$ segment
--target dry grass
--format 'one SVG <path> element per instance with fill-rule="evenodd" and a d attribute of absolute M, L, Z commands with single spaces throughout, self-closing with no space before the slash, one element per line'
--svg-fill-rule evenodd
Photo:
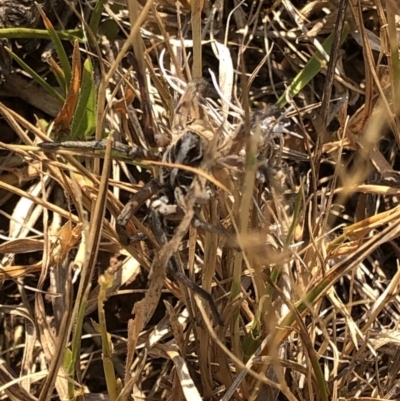
<path fill-rule="evenodd" d="M 72 56 L 71 82 L 63 109 L 38 86 L 21 91 L 21 70 L 8 77 L 1 94 L 15 93 L 38 108 L 21 110 L 3 102 L 0 112 L 17 137 L 0 144 L 1 279 L 0 312 L 1 332 L 0 399 L 175 400 L 340 400 L 399 398 L 400 300 L 398 295 L 400 214 L 398 204 L 400 85 L 398 16 L 400 9 L 396 2 L 349 1 L 332 2 L 280 1 L 226 2 L 204 0 L 202 14 L 199 1 L 176 3 L 131 0 L 127 6 L 118 1 L 106 3 L 100 20 L 83 23 L 81 15 L 89 15 L 90 5 L 82 3 L 66 26 L 72 29 L 79 19 L 86 39 L 73 47 L 62 41 L 67 56 Z M 114 224 L 126 201 L 166 167 L 166 160 L 132 160 L 111 150 L 115 139 L 163 155 L 170 141 L 185 127 L 207 138 L 208 147 L 194 183 L 185 200 L 185 215 L 168 233 L 168 243 L 160 246 L 151 230 L 148 207 L 143 205 L 126 226 L 130 234 L 144 233 L 148 240 L 123 246 Z M 104 151 L 60 149 L 45 153 L 36 144 L 58 138 L 72 127 L 107 143 Z M 203 299 L 165 275 L 168 262 L 174 254 L 185 268 L 185 274 L 211 293 L 225 325 L 218 325 Z M 96 114 L 94 123 L 77 123 L 84 85 L 95 77 Z M 197 205 L 200 218 L 231 233 L 235 240 L 190 225 L 193 205 Z M 47 79 L 56 88 L 62 80 L 69 63 L 58 50 L 59 62 L 48 61 L 57 79 Z M 197 94 L 187 97 L 186 86 L 201 76 L 212 84 L 203 99 Z M 198 205 L 198 193 L 206 181 L 212 197 Z M 113 28 L 119 33 L 109 42 L 102 34 L 112 35 Z M 231 245 L 236 240 L 242 251 Z"/>

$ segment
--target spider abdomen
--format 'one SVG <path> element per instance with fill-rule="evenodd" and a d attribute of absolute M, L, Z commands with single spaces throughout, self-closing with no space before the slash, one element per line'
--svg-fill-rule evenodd
<path fill-rule="evenodd" d="M 172 145 L 167 149 L 163 156 L 163 161 L 173 164 L 180 164 L 196 168 L 199 167 L 203 159 L 203 147 L 202 140 L 199 135 L 191 131 L 188 131 L 183 135 Z M 163 186 L 169 186 L 170 188 L 181 187 L 190 187 L 194 177 L 193 173 L 182 169 L 176 168 L 162 167 L 160 173 L 160 181 Z"/>

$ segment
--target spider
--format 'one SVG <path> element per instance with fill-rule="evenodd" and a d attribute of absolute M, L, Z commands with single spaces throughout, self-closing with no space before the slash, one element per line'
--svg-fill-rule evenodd
<path fill-rule="evenodd" d="M 160 247 L 165 247 L 168 242 L 167 235 L 170 220 L 180 221 L 184 218 L 189 219 L 191 225 L 225 236 L 230 244 L 238 250 L 240 249 L 232 238 L 224 229 L 216 227 L 201 220 L 196 213 L 199 205 L 207 199 L 207 179 L 196 175 L 192 169 L 200 169 L 206 172 L 212 158 L 211 154 L 212 140 L 200 130 L 195 129 L 196 124 L 185 127 L 187 116 L 188 103 L 193 102 L 204 89 L 202 80 L 189 84 L 175 110 L 176 121 L 173 130 L 174 134 L 171 143 L 163 152 L 158 177 L 151 180 L 129 200 L 117 218 L 116 224 L 121 243 L 125 245 L 145 239 L 144 235 L 129 236 L 126 228 L 130 219 L 139 209 L 144 204 L 149 200 L 150 227 Z M 168 272 L 172 278 L 190 289 L 201 297 L 208 305 L 215 321 L 222 326 L 223 321 L 210 294 L 187 277 L 179 265 L 179 259 L 172 253 L 167 262 Z M 58 148 L 87 149 L 97 150 L 105 148 L 105 141 L 91 141 L 87 142 L 71 141 L 64 142 L 43 142 L 38 145 L 45 151 Z M 137 146 L 132 147 L 115 141 L 113 148 L 128 157 L 139 161 L 144 159 L 159 160 L 157 156 Z M 181 242 L 187 232 L 188 227 L 184 227 L 178 235 Z"/>
<path fill-rule="evenodd" d="M 224 237 L 228 245 L 240 252 L 241 250 L 236 241 L 227 231 L 201 220 L 198 214 L 201 204 L 207 200 L 207 194 L 210 186 L 206 177 L 216 164 L 224 165 L 235 164 L 243 167 L 243 157 L 238 154 L 243 147 L 243 137 L 238 130 L 229 140 L 219 141 L 214 129 L 207 129 L 207 120 L 198 118 L 188 125 L 187 120 L 194 114 L 199 116 L 199 106 L 204 107 L 202 96 L 208 86 L 202 78 L 188 84 L 175 109 L 171 133 L 172 139 L 160 157 L 138 146 L 129 146 L 115 141 L 112 148 L 133 160 L 156 160 L 160 166 L 157 177 L 151 180 L 128 201 L 117 218 L 116 226 L 122 245 L 128 245 L 133 242 L 146 240 L 146 237 L 141 234 L 129 236 L 127 227 L 132 216 L 147 202 L 150 227 L 160 248 L 159 255 L 164 251 L 161 269 L 166 267 L 171 277 L 200 296 L 208 305 L 214 319 L 219 325 L 223 325 L 222 319 L 210 294 L 187 277 L 184 273 L 176 253 L 179 246 L 191 225 Z M 268 175 L 265 160 L 272 160 L 273 156 L 265 154 L 269 152 L 279 153 L 278 157 L 280 161 L 281 152 L 275 152 L 273 139 L 289 132 L 286 128 L 287 122 L 278 122 L 286 116 L 277 108 L 268 108 L 252 115 L 252 126 L 261 120 L 261 128 L 265 133 L 259 148 L 260 168 L 261 176 Z M 39 146 L 44 150 L 61 148 L 105 150 L 105 141 L 94 141 L 84 142 L 68 141 L 66 142 L 42 142 Z M 168 241 L 168 234 L 171 230 L 171 221 L 179 221 L 172 239 Z M 155 261 L 151 268 L 160 268 Z M 201 170 L 205 174 L 198 174 Z"/>

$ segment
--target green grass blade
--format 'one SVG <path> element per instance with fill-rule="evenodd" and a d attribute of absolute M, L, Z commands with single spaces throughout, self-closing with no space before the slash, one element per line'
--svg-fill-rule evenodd
<path fill-rule="evenodd" d="M 255 315 L 253 326 L 245 337 L 241 347 L 246 361 L 256 350 L 260 345 L 263 339 L 260 335 L 260 324 L 261 316 L 264 316 L 268 309 L 267 301 L 270 299 L 275 289 L 267 283 L 266 286 L 266 291 L 267 297 L 260 300 L 260 304 L 256 314 Z M 292 242 L 295 230 L 301 216 L 302 206 L 302 193 L 303 181 L 296 198 L 293 217 L 291 226 L 290 226 L 286 240 L 286 248 Z M 281 266 L 278 265 L 273 268 L 271 272 L 270 279 L 272 282 L 277 283 L 281 270 Z"/>
<path fill-rule="evenodd" d="M 50 35 L 48 31 L 44 29 L 18 28 L 0 28 L 0 38 L 13 39 L 51 39 Z M 55 32 L 60 40 L 64 40 L 71 41 L 77 40 L 80 42 L 85 42 L 82 29 L 70 29 L 72 30 L 55 31 Z"/>
<path fill-rule="evenodd" d="M 70 82 L 72 73 L 71 72 L 71 67 L 68 56 L 60 39 L 57 34 L 56 30 L 51 22 L 44 13 L 40 6 L 38 6 L 39 13 L 41 14 L 45 27 L 49 34 L 50 38 L 54 45 L 55 49 L 60 61 L 65 77 L 66 85 L 64 86 L 69 87 Z"/>
<path fill-rule="evenodd" d="M 85 310 L 87 302 L 87 295 L 82 301 L 82 302 L 78 309 L 78 314 L 75 327 L 74 328 L 71 345 L 71 352 L 69 356 L 69 360 L 70 368 L 68 372 L 71 380 L 68 381 L 68 394 L 71 400 L 73 399 L 75 391 L 74 390 L 74 375 L 77 359 L 78 361 L 81 345 L 81 341 L 82 335 L 83 325 L 85 314 Z"/>
<path fill-rule="evenodd" d="M 294 206 L 292 221 L 292 222 L 289 228 L 285 243 L 288 247 L 292 242 L 294 238 L 296 229 L 302 215 L 304 208 L 303 209 L 302 204 L 303 196 L 302 198 L 304 184 L 304 180 L 302 180 L 296 198 Z"/>
<path fill-rule="evenodd" d="M 51 71 L 55 77 L 57 81 L 59 86 L 62 89 L 63 93 L 62 91 L 63 96 L 67 96 L 67 91 L 65 77 L 64 73 L 62 69 L 56 61 L 55 61 L 52 56 L 48 57 L 47 62 L 49 65 Z"/>
<path fill-rule="evenodd" d="M 64 351 L 63 360 L 63 366 L 70 376 L 73 371 L 72 356 L 71 350 L 68 348 L 67 347 Z"/>
<path fill-rule="evenodd" d="M 106 314 L 105 316 L 104 305 L 107 300 L 107 290 L 112 287 L 113 277 L 111 271 L 106 270 L 104 274 L 100 276 L 98 281 L 100 289 L 98 299 L 98 316 L 99 324 L 93 323 L 96 331 L 101 334 L 103 368 L 109 397 L 110 401 L 116 401 L 118 397 L 118 388 L 112 356 L 114 351 L 113 349 L 113 345 L 110 334 L 107 331 Z"/>
<path fill-rule="evenodd" d="M 101 0 L 97 1 L 96 5 L 91 15 L 90 21 L 89 25 L 94 35 L 97 35 L 101 19 L 101 16 L 103 12 L 104 6 L 107 2 L 107 0 Z"/>
<path fill-rule="evenodd" d="M 298 94 L 317 74 L 321 71 L 322 67 L 320 60 L 324 60 L 324 56 L 318 50 L 313 57 L 309 60 L 305 66 L 297 75 L 293 80 L 288 88 L 282 95 L 277 102 L 277 104 L 281 109 L 285 106 L 287 102 L 287 97 L 292 98 Z M 328 37 L 322 44 L 323 49 L 329 54 L 331 49 L 334 33 L 331 33 Z M 349 28 L 347 24 L 345 24 L 341 37 L 340 44 L 343 44 L 349 32 Z"/>
<path fill-rule="evenodd" d="M 19 64 L 22 69 L 26 72 L 41 86 L 51 95 L 58 101 L 62 104 L 63 104 L 65 100 L 63 96 L 60 94 L 50 85 L 39 75 L 31 68 L 20 58 L 8 48 L 6 46 L 6 50 L 15 61 Z"/>
<path fill-rule="evenodd" d="M 96 96 L 93 67 L 90 59 L 88 58 L 84 63 L 84 69 L 83 67 L 81 88 L 71 127 L 71 137 L 74 139 L 85 139 L 94 132 L 96 124 Z"/>

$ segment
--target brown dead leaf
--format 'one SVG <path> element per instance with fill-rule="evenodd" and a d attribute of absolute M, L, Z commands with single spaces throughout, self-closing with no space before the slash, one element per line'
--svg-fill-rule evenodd
<path fill-rule="evenodd" d="M 54 59 L 54 58 L 50 56 L 46 60 L 50 67 L 53 73 L 63 77 L 65 77 L 64 71 L 62 69 L 59 65 Z"/>
<path fill-rule="evenodd" d="M 43 250 L 43 240 L 39 240 L 27 238 L 17 239 L 6 242 L 0 245 L 0 253 L 4 254 L 7 253 L 20 253 L 24 252 L 26 253 L 33 252 L 37 252 Z"/>
<path fill-rule="evenodd" d="M 132 104 L 133 101 L 135 97 L 135 94 L 131 87 L 132 86 L 127 86 L 126 90 L 125 91 L 125 98 L 117 100 L 113 106 L 113 110 L 122 116 L 125 116 L 127 113 L 127 106 L 131 104 Z"/>
<path fill-rule="evenodd" d="M 54 121 L 56 127 L 60 130 L 68 130 L 72 121 L 79 94 L 80 87 L 81 83 L 81 60 L 80 56 L 79 43 L 75 40 L 72 61 L 72 75 L 70 84 L 66 99 L 61 111 L 57 116 Z"/>
<path fill-rule="evenodd" d="M 58 242 L 52 253 L 52 257 L 57 264 L 64 260 L 69 251 L 75 246 L 80 237 L 82 230 L 82 226 L 77 224 L 74 228 L 69 220 L 60 230 L 58 238 Z"/>
<path fill-rule="evenodd" d="M 24 277 L 28 274 L 36 272 L 41 271 L 42 267 L 42 262 L 38 262 L 38 263 L 31 265 L 17 265 L 7 266 L 0 269 L 0 282 L 10 279 L 15 279 L 20 277 Z"/>

